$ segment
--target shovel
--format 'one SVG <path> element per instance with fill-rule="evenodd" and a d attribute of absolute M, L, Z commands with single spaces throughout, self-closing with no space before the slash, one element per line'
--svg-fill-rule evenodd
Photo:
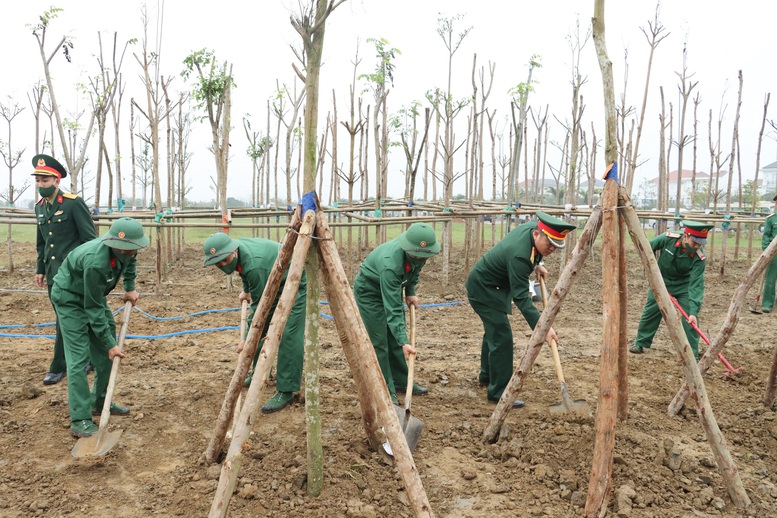
<path fill-rule="evenodd" d="M 111 404 L 120 362 L 120 356 L 115 356 L 113 361 L 98 430 L 94 435 L 79 439 L 71 451 L 73 458 L 98 457 L 104 455 L 113 448 L 121 436 L 123 431 L 119 430 L 112 432 L 108 431 L 108 426 Z M 131 301 L 127 301 L 124 306 L 123 319 L 117 344 L 120 350 L 122 350 L 127 331 L 132 305 Z"/>
<path fill-rule="evenodd" d="M 760 303 L 761 295 L 763 290 L 765 279 L 765 272 L 761 274 L 761 279 L 755 301 L 755 306 L 750 308 L 750 312 L 756 314 L 763 314 L 760 308 Z"/>
<path fill-rule="evenodd" d="M 560 385 L 560 389 L 562 397 L 562 402 L 554 405 L 549 405 L 549 410 L 552 414 L 569 413 L 576 413 L 582 416 L 590 416 L 590 410 L 588 404 L 585 400 L 572 400 L 569 395 L 562 368 L 556 342 L 552 338 L 549 343 L 553 358 L 555 368 Z M 542 293 L 543 307 L 545 307 L 547 300 L 547 295 L 543 277 L 540 277 L 540 284 Z"/>
<path fill-rule="evenodd" d="M 394 404 L 396 413 L 404 434 L 410 451 L 413 452 L 417 444 L 424 426 L 422 422 L 417 418 L 411 415 L 411 406 L 414 378 L 414 370 L 415 354 L 410 354 L 408 360 L 408 376 L 404 404 L 404 408 Z M 410 317 L 410 344 L 415 349 L 415 306 L 409 305 Z M 386 453 L 393 456 L 393 452 L 387 440 L 383 446 Z"/>
<path fill-rule="evenodd" d="M 688 314 L 679 304 L 675 297 L 670 295 L 670 298 L 675 306 L 681 313 L 691 327 L 695 330 L 708 346 L 712 345 L 709 339 L 696 324 L 691 322 Z M 738 373 L 743 368 L 741 367 L 734 368 L 723 355 L 721 352 L 716 355 L 720 359 L 724 366 L 725 371 L 724 375 L 730 378 L 734 374 Z"/>

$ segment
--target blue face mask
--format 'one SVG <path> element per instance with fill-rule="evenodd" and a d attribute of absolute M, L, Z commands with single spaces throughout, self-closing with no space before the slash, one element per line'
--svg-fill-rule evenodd
<path fill-rule="evenodd" d="M 222 270 L 225 274 L 229 275 L 233 273 L 235 270 L 238 264 L 238 259 L 237 255 L 235 255 L 232 261 L 222 266 L 218 266 L 218 268 Z"/>

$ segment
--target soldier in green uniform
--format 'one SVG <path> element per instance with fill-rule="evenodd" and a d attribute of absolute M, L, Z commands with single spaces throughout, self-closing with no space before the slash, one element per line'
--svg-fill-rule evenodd
<path fill-rule="evenodd" d="M 529 287 L 529 277 L 535 270 L 538 276 L 546 278 L 548 273 L 542 262 L 543 258 L 564 247 L 567 233 L 577 227 L 540 211 L 536 213 L 538 220 L 520 225 L 507 234 L 501 241 L 479 259 L 467 278 L 466 285 L 470 305 L 483 322 L 484 334 L 482 341 L 480 373 L 478 380 L 481 385 L 487 385 L 487 400 L 493 402 L 498 402 L 513 374 L 513 363 L 514 347 L 512 331 L 507 315 L 512 313 L 511 300 L 516 305 L 531 328 L 535 327 L 540 317 L 540 313 L 533 303 Z M 546 336 L 546 341 L 558 339 L 555 330 L 551 327 Z M 516 400 L 513 405 L 516 409 L 524 405 L 523 401 Z"/>
<path fill-rule="evenodd" d="M 215 265 L 229 276 L 237 270 L 242 281 L 242 291 L 238 297 L 240 302 L 246 300 L 252 305 L 248 321 L 252 320 L 279 252 L 280 244 L 271 240 L 260 238 L 247 238 L 233 239 L 225 232 L 217 232 L 206 239 L 203 246 L 206 266 Z M 260 408 L 264 414 L 278 411 L 289 405 L 294 400 L 294 392 L 300 391 L 304 352 L 304 324 L 306 312 L 306 281 L 303 273 L 295 301 L 283 332 L 277 355 L 276 393 Z M 285 283 L 287 271 L 277 293 L 262 334 L 267 332 Z M 256 364 L 262 344 L 260 342 L 253 359 L 253 368 Z M 244 344 L 244 338 L 238 346 L 238 352 L 242 351 Z M 245 381 L 246 387 L 251 383 L 252 373 Z"/>
<path fill-rule="evenodd" d="M 762 301 L 762 308 L 764 313 L 771 313 L 775 300 L 775 283 L 777 283 L 777 257 L 771 261 L 766 270 L 764 281 Z M 763 251 L 767 248 L 774 238 L 777 231 L 777 195 L 772 199 L 775 203 L 775 213 L 766 218 L 763 231 L 761 247 Z"/>
<path fill-rule="evenodd" d="M 51 296 L 62 332 L 68 372 L 68 400 L 71 422 L 70 432 L 77 437 L 89 437 L 98 431 L 91 417 L 98 414 L 102 411 L 114 356 L 125 357 L 116 342 L 116 325 L 106 297 L 118 284 L 119 279 L 123 277 L 124 300 L 136 305 L 139 295 L 135 288 L 137 250 L 146 247 L 149 242 L 140 223 L 132 218 L 125 217 L 115 221 L 105 235 L 81 245 L 71 252 L 60 267 L 52 288 Z M 129 408 L 112 402 L 110 409 L 111 415 L 129 415 Z M 90 361 L 95 367 L 94 384 L 91 393 L 85 368 Z"/>
<path fill-rule="evenodd" d="M 428 258 L 439 254 L 440 246 L 432 227 L 425 223 L 414 223 L 398 237 L 379 246 L 369 253 L 361 265 L 354 282 L 354 294 L 362 318 L 376 354 L 379 365 L 393 402 L 398 405 L 397 391 L 405 392 L 407 383 L 408 371 L 407 360 L 410 354 L 416 352 L 407 339 L 404 304 L 420 307 L 416 291 L 420 272 Z M 413 383 L 413 395 L 422 395 L 428 392 L 427 388 Z"/>
<path fill-rule="evenodd" d="M 691 321 L 698 325 L 698 315 L 701 308 L 704 291 L 704 274 L 706 267 L 706 258 L 701 247 L 706 244 L 708 232 L 714 225 L 693 221 L 684 221 L 684 233 L 667 232 L 654 238 L 650 242 L 652 250 L 661 252 L 657 260 L 658 265 L 668 292 L 688 314 Z M 633 353 L 642 354 L 646 348 L 650 348 L 662 317 L 652 290 L 649 290 L 646 303 L 639 324 L 635 342 L 628 350 Z M 686 320 L 682 319 L 684 330 L 695 357 L 698 361 L 699 356 L 698 347 L 699 335 Z"/>
<path fill-rule="evenodd" d="M 67 171 L 57 160 L 47 155 L 39 154 L 32 158 L 36 187 L 42 199 L 35 205 L 37 224 L 37 264 L 34 283 L 39 288 L 47 287 L 50 298 L 54 278 L 60 266 L 70 252 L 78 246 L 97 237 L 96 231 L 88 209 L 82 198 L 60 190 L 60 181 L 67 176 Z M 57 320 L 55 334 L 54 355 L 48 371 L 43 381 L 43 385 L 53 385 L 62 380 L 66 372 L 66 362 L 61 330 Z"/>

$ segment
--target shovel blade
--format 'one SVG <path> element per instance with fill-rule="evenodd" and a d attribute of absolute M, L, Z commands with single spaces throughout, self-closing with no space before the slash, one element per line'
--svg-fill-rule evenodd
<path fill-rule="evenodd" d="M 104 434 L 99 432 L 89 437 L 79 439 L 71 451 L 72 456 L 76 458 L 97 457 L 105 455 L 109 451 L 116 445 L 124 430 L 118 430 L 112 432 L 105 430 Z"/>
<path fill-rule="evenodd" d="M 584 400 L 571 400 L 565 383 L 561 385 L 562 402 L 554 405 L 550 405 L 549 409 L 552 414 L 571 413 L 575 413 L 582 416 L 590 416 L 591 414 L 588 403 Z"/>
<path fill-rule="evenodd" d="M 407 410 L 402 407 L 395 405 L 395 411 L 410 451 L 412 453 L 415 449 L 417 445 L 424 427 L 423 423 L 417 418 L 411 415 L 409 410 Z M 393 457 L 393 452 L 388 441 L 383 444 L 384 451 Z"/>

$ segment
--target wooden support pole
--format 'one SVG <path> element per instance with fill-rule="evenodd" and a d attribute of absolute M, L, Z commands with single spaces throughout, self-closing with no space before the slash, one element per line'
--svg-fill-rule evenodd
<path fill-rule="evenodd" d="M 775 393 L 776 388 L 777 390 L 777 349 L 775 349 L 772 365 L 770 371 L 769 378 L 767 383 L 767 387 L 763 401 L 763 404 L 767 407 L 771 408 L 774 401 Z"/>
<path fill-rule="evenodd" d="M 484 442 L 495 443 L 498 438 L 501 428 L 514 401 L 520 392 L 543 345 L 546 336 L 567 294 L 590 251 L 592 245 L 596 238 L 601 222 L 601 208 L 597 207 L 593 211 L 581 233 L 570 260 L 561 274 L 541 315 L 534 329 L 526 351 L 520 363 L 516 368 L 495 409 L 483 434 Z"/>
<path fill-rule="evenodd" d="M 396 467 L 404 484 L 409 502 L 416 517 L 432 517 L 433 513 L 418 472 L 392 403 L 373 348 L 346 277 L 324 215 L 319 213 L 317 225 L 318 246 L 321 251 L 322 272 L 330 305 L 336 322 L 340 320 L 337 332 L 344 332 L 347 338 L 342 343 L 357 386 L 360 403 L 376 411 L 376 422 L 382 424 L 393 452 Z M 372 426 L 364 423 L 371 444 L 376 450 L 382 443 L 375 445 L 376 436 L 370 437 Z"/>
<path fill-rule="evenodd" d="M 305 212 L 282 293 L 279 299 L 264 343 L 259 355 L 252 381 L 237 420 L 227 456 L 222 465 L 220 477 L 209 514 L 209 518 L 223 518 L 227 516 L 230 499 L 234 491 L 242 464 L 244 451 L 249 449 L 249 438 L 254 414 L 259 407 L 261 392 L 265 385 L 271 367 L 274 362 L 287 320 L 295 303 L 304 269 L 308 250 L 312 241 L 311 236 L 315 222 L 315 212 L 311 210 Z"/>
<path fill-rule="evenodd" d="M 239 396 L 266 323 L 269 314 L 290 261 L 297 239 L 297 232 L 301 227 L 298 211 L 295 211 L 287 232 L 282 243 L 275 263 L 269 276 L 251 323 L 251 327 L 245 341 L 244 347 L 238 358 L 236 367 L 225 397 L 211 438 L 205 453 L 205 459 L 207 463 L 212 464 L 216 462 L 234 414 L 235 404 Z"/>
<path fill-rule="evenodd" d="M 627 333 L 628 313 L 627 269 L 625 244 L 627 236 L 626 224 L 619 212 L 618 223 L 619 221 L 619 279 L 620 311 L 619 320 L 620 324 L 619 331 L 618 370 L 618 418 L 621 422 L 625 422 L 628 417 L 628 341 Z"/>
<path fill-rule="evenodd" d="M 748 291 L 762 274 L 777 254 L 777 239 L 774 239 L 750 268 L 735 291 L 725 319 L 721 328 L 699 362 L 699 369 L 703 374 L 710 368 L 730 337 L 737 325 L 743 308 Z M 681 410 L 690 394 L 689 385 L 685 382 L 670 404 L 668 409 L 669 415 L 675 415 Z"/>
<path fill-rule="evenodd" d="M 620 302 L 619 219 L 617 206 L 618 196 L 618 187 L 615 180 L 609 178 L 605 185 L 602 197 L 602 247 L 603 342 L 601 351 L 595 444 L 584 515 L 588 517 L 603 516 L 606 511 L 608 497 L 611 492 L 616 420 L 618 407 L 618 363 L 620 332 Z"/>
<path fill-rule="evenodd" d="M 681 323 L 680 318 L 669 297 L 654 254 L 638 219 L 625 189 L 620 189 L 622 211 L 632 239 L 643 263 L 649 283 L 668 329 L 671 338 L 683 362 L 683 369 L 686 382 L 690 387 L 697 403 L 697 412 L 719 470 L 732 500 L 739 507 L 746 507 L 751 504 L 740 479 L 737 468 L 727 448 L 725 439 L 716 421 L 705 387 L 702 375 L 697 365 Z"/>

